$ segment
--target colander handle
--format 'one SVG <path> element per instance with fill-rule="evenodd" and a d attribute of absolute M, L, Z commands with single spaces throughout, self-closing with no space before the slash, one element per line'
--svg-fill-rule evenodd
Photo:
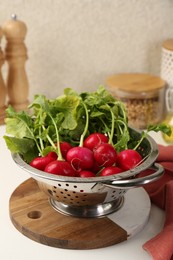
<path fill-rule="evenodd" d="M 153 182 L 157 180 L 164 174 L 164 170 L 163 166 L 157 163 L 155 163 L 149 168 L 147 169 L 151 169 L 156 171 L 155 172 L 147 176 L 138 178 L 122 180 L 112 180 L 114 181 L 107 183 L 109 182 L 104 182 L 103 184 L 108 187 L 123 189 L 127 189 L 137 187 L 139 187 L 149 183 Z"/>

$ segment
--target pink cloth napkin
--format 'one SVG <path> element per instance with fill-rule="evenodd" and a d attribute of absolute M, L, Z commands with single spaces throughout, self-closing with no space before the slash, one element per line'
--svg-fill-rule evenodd
<path fill-rule="evenodd" d="M 143 247 L 153 258 L 155 260 L 173 260 L 173 145 L 165 146 L 159 145 L 159 155 L 157 161 L 164 167 L 165 171 L 164 175 L 158 180 L 150 184 L 144 185 L 145 190 L 147 191 L 150 197 L 152 203 L 153 203 L 165 211 L 165 221 L 164 226 L 161 232 L 151 239 L 144 244 Z M 140 174 L 140 176 L 144 176 L 150 172 L 149 170 Z"/>

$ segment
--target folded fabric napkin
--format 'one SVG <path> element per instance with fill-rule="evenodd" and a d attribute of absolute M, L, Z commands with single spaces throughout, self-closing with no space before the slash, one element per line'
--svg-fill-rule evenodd
<path fill-rule="evenodd" d="M 159 155 L 156 161 L 164 167 L 165 171 L 164 175 L 156 181 L 152 183 L 144 185 L 145 190 L 147 191 L 150 197 L 152 203 L 153 203 L 165 211 L 165 221 L 164 226 L 161 232 L 151 239 L 144 244 L 143 247 L 153 258 L 155 260 L 173 260 L 173 145 L 165 146 L 159 145 Z M 140 173 L 140 177 L 145 176 L 150 173 L 150 170 Z"/>

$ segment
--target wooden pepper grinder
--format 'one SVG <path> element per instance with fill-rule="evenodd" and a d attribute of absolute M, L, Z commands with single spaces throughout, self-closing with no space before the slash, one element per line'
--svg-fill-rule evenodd
<path fill-rule="evenodd" d="M 6 22 L 3 28 L 4 34 L 6 38 L 7 42 L 5 50 L 5 55 L 8 62 L 9 67 L 7 79 L 7 88 L 9 100 L 9 104 L 13 106 L 16 111 L 26 110 L 29 103 L 28 100 L 28 94 L 29 90 L 28 81 L 25 69 L 25 63 L 27 59 L 27 51 L 26 47 L 24 43 L 25 35 L 26 37 L 27 28 L 24 22 L 17 20 L 16 15 L 12 15 L 12 19 Z"/>
<path fill-rule="evenodd" d="M 6 99 L 6 89 L 3 77 L 2 78 L 2 73 L 0 73 L 0 125 L 4 124 L 5 113 L 6 105 L 5 107 Z M 3 65 L 5 60 L 4 55 L 1 49 L 0 47 L 0 71 L 2 66 Z M 1 28 L 0 29 L 0 41 L 2 37 L 3 36 L 3 32 Z"/>

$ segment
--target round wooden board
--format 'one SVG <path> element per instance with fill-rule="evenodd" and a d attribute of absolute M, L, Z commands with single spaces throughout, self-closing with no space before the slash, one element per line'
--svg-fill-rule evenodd
<path fill-rule="evenodd" d="M 107 217 L 97 218 L 78 218 L 64 215 L 54 210 L 50 205 L 47 197 L 39 188 L 35 180 L 30 178 L 18 186 L 12 194 L 10 200 L 9 205 L 10 217 L 12 222 L 19 232 L 31 239 L 38 242 L 49 246 L 67 249 L 90 249 L 106 247 L 119 243 L 126 240 L 128 236 L 127 231 L 122 228 Z"/>

